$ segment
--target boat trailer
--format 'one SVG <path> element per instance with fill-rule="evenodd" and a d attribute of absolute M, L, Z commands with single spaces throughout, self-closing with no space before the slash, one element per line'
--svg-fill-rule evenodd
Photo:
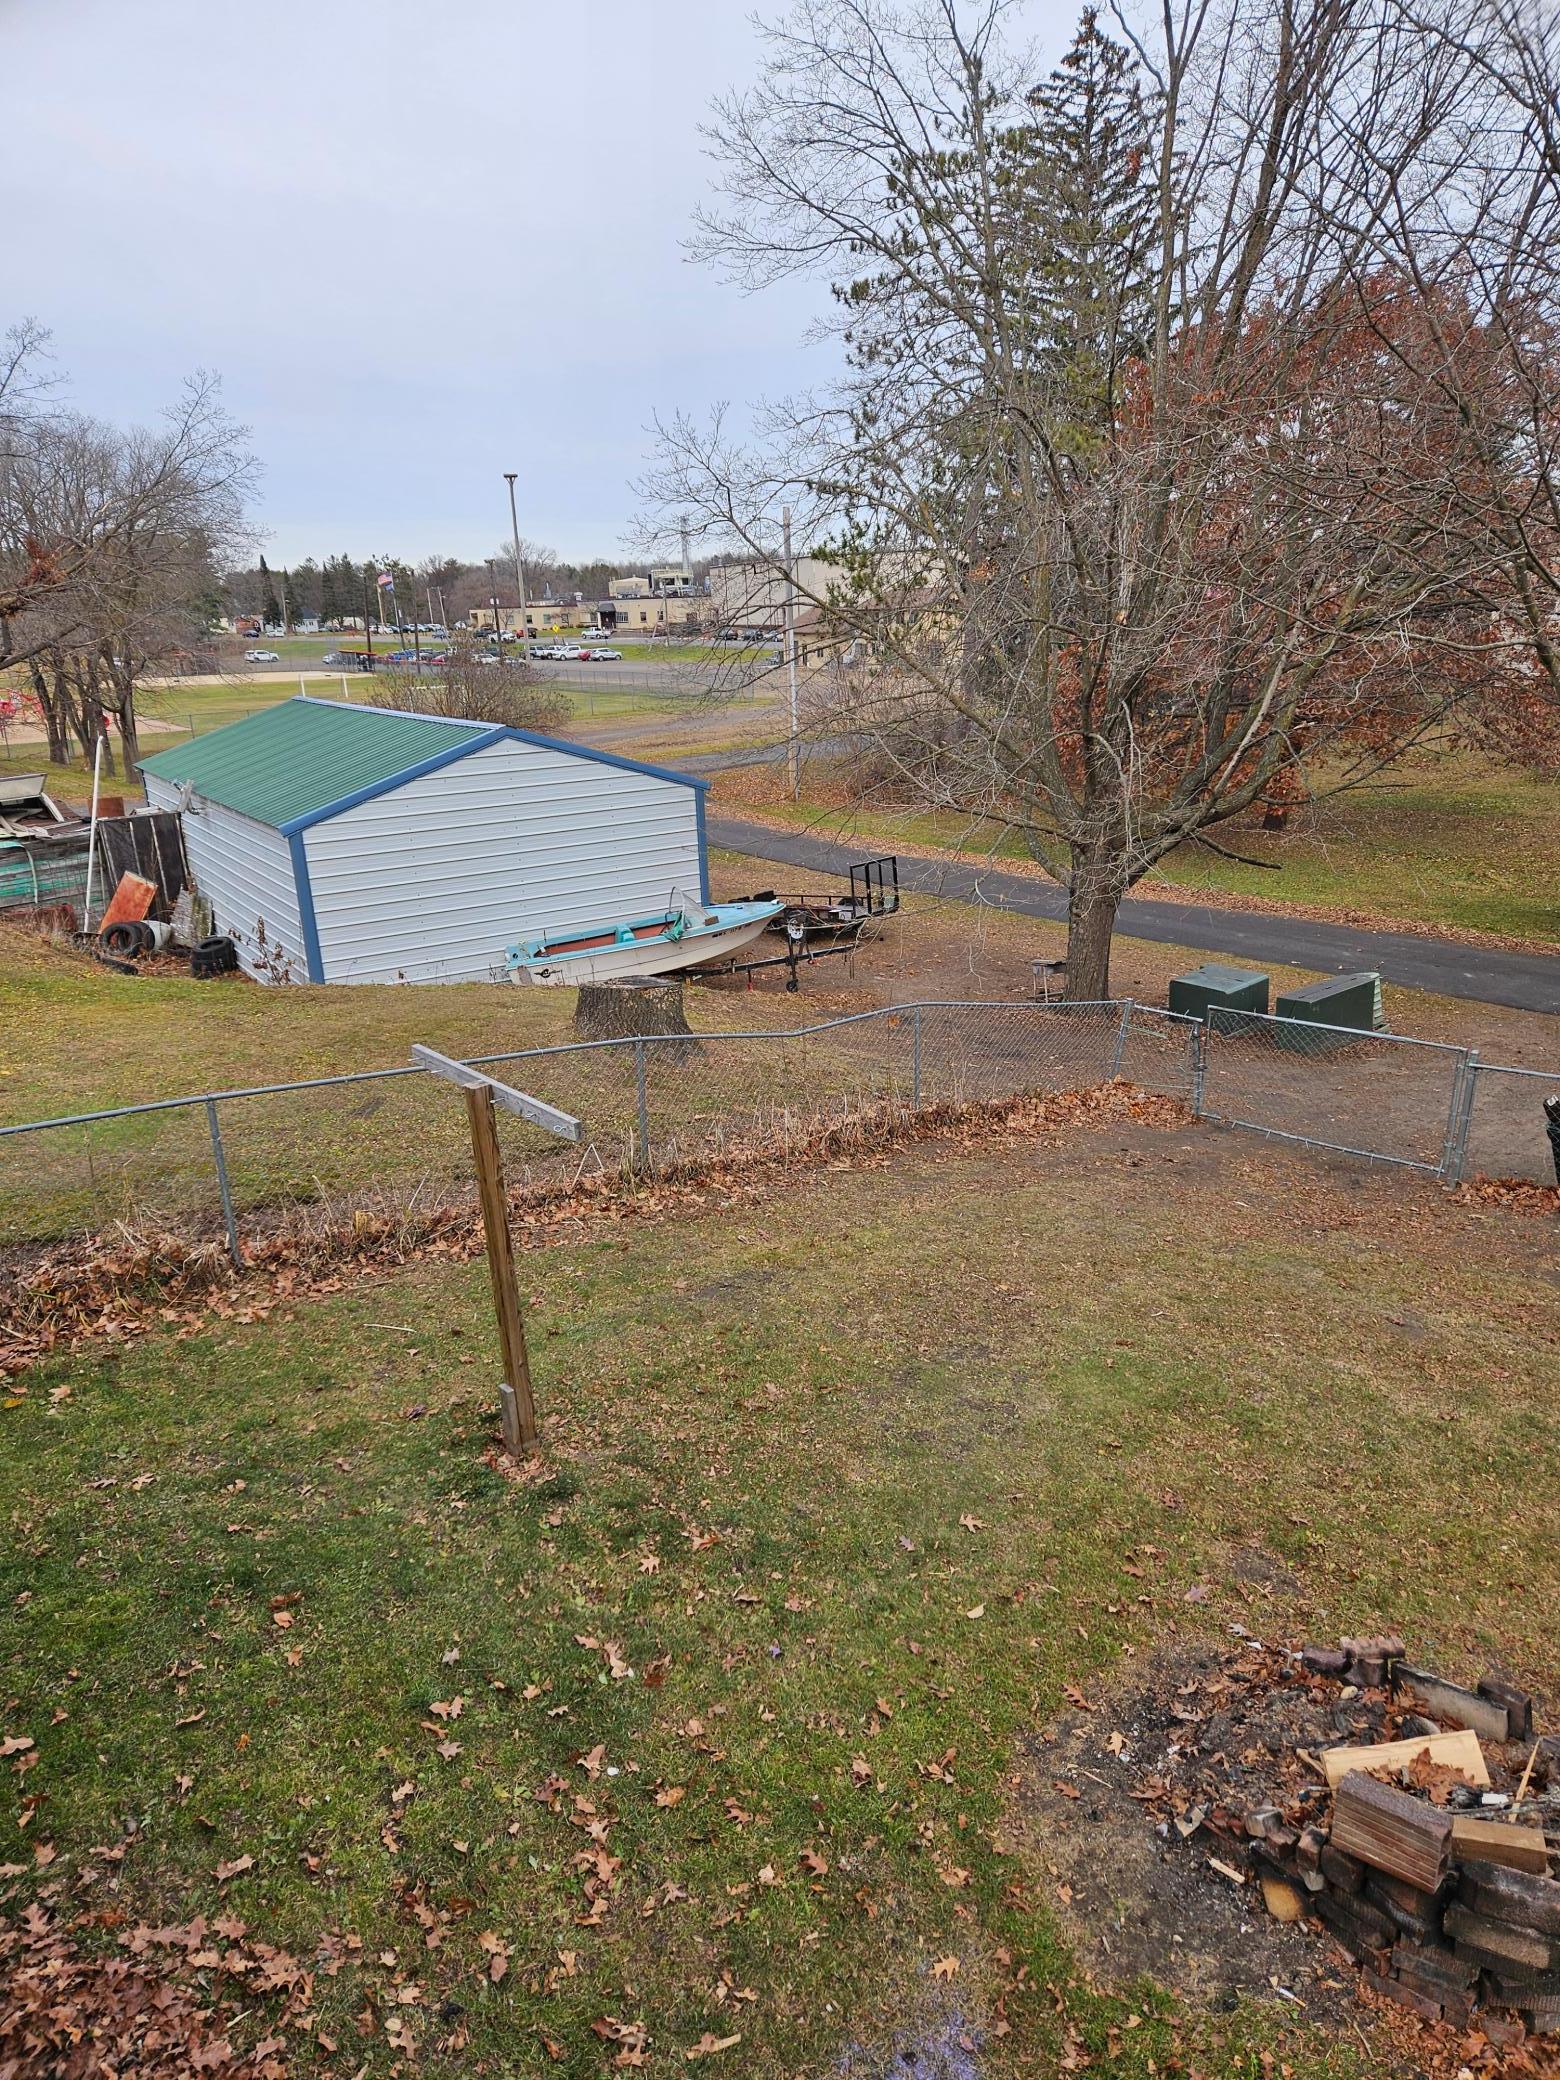
<path fill-rule="evenodd" d="M 781 954 L 733 965 L 722 972 L 750 974 L 761 969 L 779 966 L 788 967 L 787 993 L 799 990 L 799 965 L 825 958 L 853 954 L 867 925 L 898 911 L 900 898 L 897 855 L 853 863 L 849 869 L 849 894 L 844 896 L 822 891 L 791 893 L 769 890 L 748 899 L 754 901 L 778 901 L 783 907 L 766 929 L 784 936 L 787 950 Z"/>

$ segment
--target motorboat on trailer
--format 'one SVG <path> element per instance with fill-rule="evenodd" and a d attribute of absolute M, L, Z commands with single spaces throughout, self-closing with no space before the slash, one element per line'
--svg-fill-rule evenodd
<path fill-rule="evenodd" d="M 776 899 L 710 904 L 675 895 L 670 908 L 652 915 L 524 940 L 507 950 L 507 970 L 511 981 L 558 986 L 659 976 L 726 960 L 760 936 L 784 907 Z"/>

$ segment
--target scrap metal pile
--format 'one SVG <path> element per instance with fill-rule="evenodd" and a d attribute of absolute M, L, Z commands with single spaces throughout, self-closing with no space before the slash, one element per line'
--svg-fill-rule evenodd
<path fill-rule="evenodd" d="M 1534 1737 L 1532 1698 L 1494 1674 L 1470 1691 L 1411 1664 L 1401 1639 L 1354 1639 L 1297 1652 L 1251 1640 L 1170 1709 L 1169 1739 L 1131 1794 L 1158 1814 L 1163 1835 L 1221 1840 L 1205 1861 L 1220 1881 L 1258 1882 L 1269 1913 L 1279 1920 L 1319 1922 L 1359 1962 L 1371 1987 L 1427 2021 L 1476 2025 L 1495 2044 L 1560 2033 L 1560 1736 Z"/>

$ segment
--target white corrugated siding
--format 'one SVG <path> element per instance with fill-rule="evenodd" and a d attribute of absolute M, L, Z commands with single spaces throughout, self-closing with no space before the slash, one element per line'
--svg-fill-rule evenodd
<path fill-rule="evenodd" d="M 243 970 L 258 979 L 308 981 L 301 918 L 288 842 L 277 830 L 197 796 L 181 818 L 187 858 L 198 889 L 211 902 L 216 929 L 233 937 Z M 144 781 L 148 802 L 156 809 L 176 808 L 182 791 L 179 786 L 146 773 Z M 264 954 L 261 945 L 261 924 L 264 928 Z"/>
<path fill-rule="evenodd" d="M 513 740 L 494 744 L 306 830 L 304 838 L 325 976 L 328 981 L 415 982 L 485 979 L 501 974 L 506 947 L 523 937 L 547 930 L 567 930 L 667 907 L 674 890 L 699 894 L 696 790 L 685 785 Z"/>

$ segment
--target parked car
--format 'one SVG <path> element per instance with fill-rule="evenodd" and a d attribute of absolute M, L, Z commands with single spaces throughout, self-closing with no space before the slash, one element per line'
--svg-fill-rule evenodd
<path fill-rule="evenodd" d="M 244 654 L 244 661 L 252 663 L 276 663 L 281 661 L 279 653 L 268 649 L 249 649 Z"/>
<path fill-rule="evenodd" d="M 603 646 L 591 648 L 588 654 L 592 661 L 622 661 L 622 653 L 615 648 Z"/>

